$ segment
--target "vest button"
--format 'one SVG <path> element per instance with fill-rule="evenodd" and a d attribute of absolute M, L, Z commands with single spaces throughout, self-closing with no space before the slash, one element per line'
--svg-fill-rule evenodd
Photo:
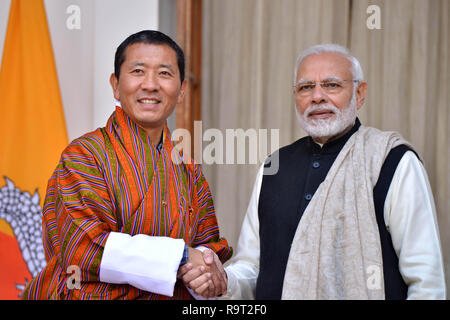
<path fill-rule="evenodd" d="M 314 167 L 312 168 L 316 168 L 320 167 L 320 163 L 318 161 L 314 161 L 312 165 Z"/>
<path fill-rule="evenodd" d="M 312 195 L 310 194 L 306 194 L 305 197 L 305 199 L 309 201 L 310 199 L 311 201 Z"/>

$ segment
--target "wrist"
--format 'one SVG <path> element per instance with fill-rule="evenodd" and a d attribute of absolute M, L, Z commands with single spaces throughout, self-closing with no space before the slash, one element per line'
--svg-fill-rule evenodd
<path fill-rule="evenodd" d="M 189 248 L 187 244 L 186 243 L 183 251 L 183 255 L 181 260 L 180 265 L 181 266 L 187 263 L 189 258 Z"/>

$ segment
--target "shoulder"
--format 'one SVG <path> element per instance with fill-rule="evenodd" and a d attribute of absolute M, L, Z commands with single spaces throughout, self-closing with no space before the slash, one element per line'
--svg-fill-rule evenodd
<path fill-rule="evenodd" d="M 309 136 L 305 136 L 297 140 L 290 144 L 279 149 L 280 151 L 280 153 L 291 153 L 299 149 L 303 149 L 304 148 L 309 144 L 311 140 Z"/>
<path fill-rule="evenodd" d="M 101 128 L 97 129 L 97 130 L 87 133 L 82 136 L 75 139 L 67 146 L 63 152 L 63 155 L 66 155 L 74 153 L 79 154 L 90 155 L 94 157 L 100 156 L 106 152 L 106 148 L 105 141 Z"/>
<path fill-rule="evenodd" d="M 197 164 L 192 164 L 192 166 L 188 166 L 188 170 L 186 171 L 190 172 L 191 180 L 192 178 L 194 182 L 197 186 L 197 187 L 205 185 L 205 184 L 208 185 L 206 178 L 202 170 L 201 165 Z"/>
<path fill-rule="evenodd" d="M 398 159 L 398 164 L 395 171 L 395 175 L 399 177 L 405 177 L 406 175 L 414 177 L 427 178 L 426 172 L 424 167 L 419 157 L 413 150 L 406 147 L 407 148 L 398 148 L 399 150 L 403 149 L 403 154 L 402 152 L 399 161 Z M 405 147 L 404 145 L 399 147 Z"/>
<path fill-rule="evenodd" d="M 387 187 L 390 183 L 394 175 L 398 170 L 399 172 L 398 168 L 401 163 L 403 167 L 408 166 L 412 163 L 416 166 L 420 166 L 421 165 L 419 156 L 416 153 L 409 145 L 401 144 L 391 149 L 388 153 L 381 168 L 380 173 L 377 184 L 379 189 L 380 185 Z"/>
<path fill-rule="evenodd" d="M 355 139 L 362 141 L 366 145 L 378 148 L 378 146 L 382 146 L 386 145 L 387 147 L 395 145 L 397 146 L 393 148 L 390 151 L 391 154 L 396 148 L 400 148 L 393 153 L 397 153 L 399 152 L 403 153 L 409 150 L 415 152 L 411 143 L 402 136 L 399 132 L 395 131 L 381 130 L 377 128 L 365 126 L 361 125 L 358 130 L 354 135 Z"/>
<path fill-rule="evenodd" d="M 299 150 L 305 149 L 310 140 L 309 136 L 305 136 L 305 137 L 299 139 L 288 145 L 282 147 L 278 149 L 273 153 L 270 155 L 272 156 L 277 153 L 281 156 L 289 155 Z"/>
<path fill-rule="evenodd" d="M 304 137 L 299 139 L 288 145 L 282 147 L 276 150 L 276 151 L 269 155 L 265 161 L 265 165 L 266 167 L 271 165 L 272 159 L 278 159 L 279 162 L 283 162 L 290 159 L 292 155 L 296 154 L 301 153 L 306 150 L 310 142 L 310 138 L 307 136 Z"/>
<path fill-rule="evenodd" d="M 84 171 L 88 170 L 89 171 L 95 170 L 96 173 L 98 170 L 103 171 L 105 167 L 109 165 L 108 154 L 101 128 L 97 130 L 87 133 L 82 136 L 77 138 L 70 142 L 68 146 L 63 151 L 61 155 L 58 167 L 60 168 L 77 168 Z"/>

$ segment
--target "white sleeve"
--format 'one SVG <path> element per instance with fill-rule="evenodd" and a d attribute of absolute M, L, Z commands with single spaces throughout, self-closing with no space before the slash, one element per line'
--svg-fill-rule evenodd
<path fill-rule="evenodd" d="M 173 296 L 177 273 L 182 257 L 185 244 L 183 239 L 176 239 L 165 237 L 150 236 L 142 234 L 132 236 L 128 234 L 116 232 L 111 232 L 106 242 L 100 265 L 100 281 L 109 283 L 120 284 L 129 284 L 135 287 L 146 291 L 169 296 Z"/>
<path fill-rule="evenodd" d="M 259 232 L 258 204 L 263 175 L 264 165 L 262 165 L 258 172 L 250 201 L 242 226 L 238 242 L 235 255 L 230 261 L 228 265 L 225 269 L 228 279 L 227 294 L 220 299 L 255 299 L 256 282 L 259 272 L 260 243 Z"/>
<path fill-rule="evenodd" d="M 392 238 L 393 246 L 399 259 L 399 270 L 405 282 L 408 286 L 408 299 L 446 299 L 446 288 L 442 253 L 435 207 L 433 197 L 425 169 L 413 152 L 409 151 L 404 154 L 395 171 L 384 205 L 384 219 Z"/>

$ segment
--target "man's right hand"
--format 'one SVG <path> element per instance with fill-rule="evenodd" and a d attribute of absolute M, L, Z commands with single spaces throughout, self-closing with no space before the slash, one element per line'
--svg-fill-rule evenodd
<path fill-rule="evenodd" d="M 205 262 L 210 268 L 211 276 L 215 291 L 213 293 L 210 286 L 210 291 L 209 293 L 213 295 L 208 297 L 216 297 L 220 295 L 226 294 L 227 288 L 227 275 L 220 260 L 216 254 L 212 250 L 208 249 L 203 252 L 203 258 Z"/>
<path fill-rule="evenodd" d="M 209 279 L 211 279 L 210 267 L 204 261 L 202 252 L 200 250 L 189 247 L 188 250 L 188 261 L 178 269 L 177 278 L 182 280 L 185 286 L 193 290 L 197 294 L 201 295 L 204 294 L 206 295 L 205 291 L 207 291 L 213 286 L 213 282 Z"/>
<path fill-rule="evenodd" d="M 189 252 L 189 261 L 178 270 L 178 278 L 182 279 L 184 284 L 198 294 L 206 298 L 216 297 L 226 293 L 227 285 L 227 277 L 222 264 L 216 254 L 212 250 L 208 249 L 204 250 L 203 253 L 196 249 L 188 248 L 193 250 Z M 195 255 L 192 258 L 192 263 L 188 262 L 191 260 L 191 252 Z M 198 262 L 199 258 L 198 252 L 201 254 L 201 262 Z"/>

